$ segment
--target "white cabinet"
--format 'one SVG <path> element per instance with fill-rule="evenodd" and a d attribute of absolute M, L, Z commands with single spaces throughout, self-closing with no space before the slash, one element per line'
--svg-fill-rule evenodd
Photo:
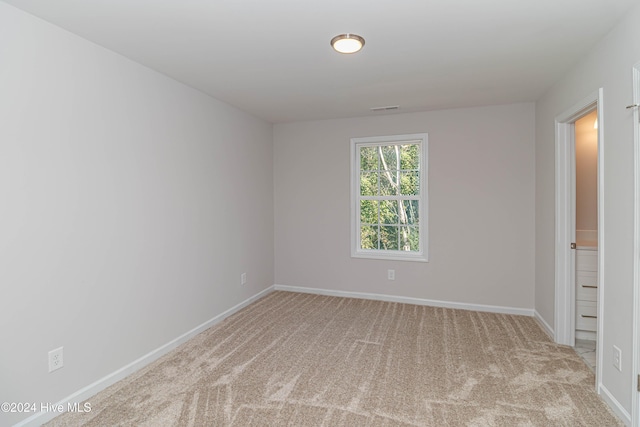
<path fill-rule="evenodd" d="M 595 338 L 595 333 L 597 330 L 597 264 L 598 252 L 594 249 L 576 249 L 576 256 L 576 336 L 579 338 Z"/>
<path fill-rule="evenodd" d="M 577 272 L 597 272 L 597 250 L 581 249 L 576 249 L 576 268 Z"/>

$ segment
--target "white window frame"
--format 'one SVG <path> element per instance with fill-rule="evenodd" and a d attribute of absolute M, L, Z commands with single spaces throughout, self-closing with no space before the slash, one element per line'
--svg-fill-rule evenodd
<path fill-rule="evenodd" d="M 360 258 L 428 262 L 428 256 L 428 137 L 427 133 L 412 134 L 371 137 L 351 138 L 351 257 Z M 420 189 L 418 197 L 419 203 L 419 243 L 420 251 L 385 250 L 379 249 L 361 249 L 360 238 L 360 158 L 359 147 L 370 145 L 394 145 L 404 143 L 420 144 Z"/>

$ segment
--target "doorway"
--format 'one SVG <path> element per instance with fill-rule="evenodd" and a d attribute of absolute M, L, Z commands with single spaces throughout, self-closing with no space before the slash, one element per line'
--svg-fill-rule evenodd
<path fill-rule="evenodd" d="M 584 334 L 576 334 L 576 328 L 593 329 L 591 338 L 597 337 L 597 331 L 602 331 L 603 322 L 601 304 L 604 284 L 602 278 L 604 252 L 603 247 L 603 206 L 602 179 L 603 149 L 603 126 L 601 110 L 603 91 L 599 89 L 556 118 L 556 188 L 555 303 L 554 329 L 556 342 L 574 347 L 576 343 L 576 335 L 583 340 Z M 576 199 L 576 122 L 593 112 L 597 120 L 596 176 L 595 217 L 595 230 L 592 222 L 577 234 Z M 602 349 L 598 344 L 601 340 L 595 339 L 595 356 L 596 390 L 600 388 Z M 582 242 L 581 249 L 586 248 L 585 241 L 596 242 L 598 250 L 591 252 L 585 261 L 582 256 L 576 260 L 577 244 Z M 578 296 L 584 300 L 586 289 L 593 301 L 589 301 L 589 312 L 584 311 L 584 303 L 576 304 Z M 580 289 L 575 285 L 579 278 Z M 596 287 L 582 287 L 582 285 Z"/>
<path fill-rule="evenodd" d="M 597 278 L 598 224 L 597 194 L 598 172 L 597 164 L 598 150 L 598 133 L 597 108 L 574 121 L 574 157 L 575 171 L 573 189 L 575 193 L 575 276 L 575 343 L 574 347 L 577 352 L 594 372 L 596 368 L 597 328 L 597 294 L 598 282 Z"/>

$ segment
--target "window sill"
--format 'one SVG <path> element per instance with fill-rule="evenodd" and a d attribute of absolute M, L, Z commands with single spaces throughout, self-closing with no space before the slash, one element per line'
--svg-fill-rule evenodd
<path fill-rule="evenodd" d="M 428 262 L 427 258 L 424 254 L 420 253 L 416 253 L 410 255 L 406 253 L 386 252 L 363 252 L 359 251 L 351 254 L 351 258 L 374 259 L 392 261 L 401 261 L 424 262 Z"/>

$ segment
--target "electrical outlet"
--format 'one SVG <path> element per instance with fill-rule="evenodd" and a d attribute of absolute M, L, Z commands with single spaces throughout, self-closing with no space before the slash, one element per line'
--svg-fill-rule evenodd
<path fill-rule="evenodd" d="M 63 347 L 58 348 L 48 352 L 48 358 L 49 372 L 52 372 L 63 367 Z"/>
<path fill-rule="evenodd" d="M 389 269 L 388 272 L 388 280 L 395 280 L 395 270 L 391 269 Z"/>
<path fill-rule="evenodd" d="M 245 285 L 247 282 L 247 277 L 246 273 L 242 273 L 241 276 L 241 285 Z"/>
<path fill-rule="evenodd" d="M 618 347 L 614 345 L 613 348 L 613 364 L 616 369 L 620 371 L 622 371 L 621 366 L 621 351 Z"/>

